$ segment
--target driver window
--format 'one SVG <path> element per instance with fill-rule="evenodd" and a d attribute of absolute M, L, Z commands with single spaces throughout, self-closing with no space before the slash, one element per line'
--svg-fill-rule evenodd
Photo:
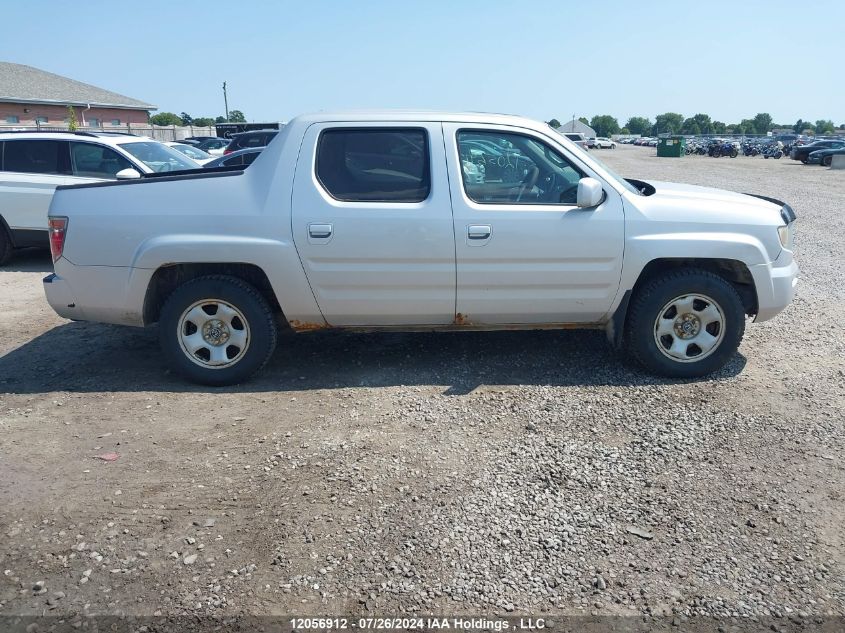
<path fill-rule="evenodd" d="M 577 185 L 583 174 L 562 155 L 541 141 L 525 135 L 494 131 L 476 131 L 466 130 L 458 133 L 457 140 L 464 186 L 467 196 L 475 202 L 493 204 L 554 204 L 575 205 L 577 197 Z"/>

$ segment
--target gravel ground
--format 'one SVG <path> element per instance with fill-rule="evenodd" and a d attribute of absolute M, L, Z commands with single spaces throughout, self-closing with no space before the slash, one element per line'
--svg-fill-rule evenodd
<path fill-rule="evenodd" d="M 309 613 L 584 614 L 689 617 L 702 615 L 806 618 L 845 614 L 845 471 L 842 466 L 845 338 L 842 327 L 845 172 L 758 158 L 657 159 L 652 148 L 621 147 L 598 154 L 620 172 L 632 177 L 672 180 L 765 194 L 789 201 L 800 215 L 796 251 L 803 272 L 797 299 L 777 320 L 750 325 L 738 356 L 716 377 L 682 384 L 651 378 L 613 354 L 596 331 L 350 335 L 329 332 L 285 337 L 267 371 L 246 386 L 210 391 L 169 376 L 157 355 L 156 332 L 61 321 L 46 305 L 39 280 L 50 267 L 49 254 L 30 252 L 0 270 L 0 536 L 0 615 L 64 614 L 209 615 Z"/>

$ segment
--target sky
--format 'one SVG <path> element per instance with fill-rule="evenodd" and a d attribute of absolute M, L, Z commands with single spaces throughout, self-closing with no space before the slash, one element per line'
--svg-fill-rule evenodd
<path fill-rule="evenodd" d="M 688 116 L 701 112 L 727 124 L 768 111 L 777 123 L 824 119 L 845 124 L 845 2 L 837 0 L 797 2 L 784 0 L 608 1 L 486 0 L 304 1 L 197 0 L 128 2 L 36 0 L 4 2 L 0 14 L 0 60 L 30 65 L 155 104 L 161 111 L 186 112 L 195 117 L 223 115 L 222 82 L 227 81 L 229 108 L 243 111 L 249 121 L 285 121 L 300 113 L 343 109 L 394 108 L 502 112 L 545 120 L 611 114 L 623 125 L 629 116 L 653 116 L 670 110 Z"/>

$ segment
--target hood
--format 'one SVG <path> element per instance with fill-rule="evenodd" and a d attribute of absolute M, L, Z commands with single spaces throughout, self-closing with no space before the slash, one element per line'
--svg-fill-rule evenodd
<path fill-rule="evenodd" d="M 780 209 L 785 203 L 774 199 L 752 194 L 737 193 L 709 187 L 660 181 L 647 181 L 655 190 L 655 195 L 665 200 L 673 198 L 687 202 L 694 202 L 698 204 L 719 203 L 733 206 L 738 205 L 748 208 L 758 208 L 767 212 Z"/>

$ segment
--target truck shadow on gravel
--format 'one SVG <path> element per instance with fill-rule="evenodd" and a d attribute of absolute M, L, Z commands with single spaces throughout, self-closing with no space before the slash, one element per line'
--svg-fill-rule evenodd
<path fill-rule="evenodd" d="M 585 331 L 450 332 L 438 333 L 378 333 L 364 334 L 327 331 L 295 335 L 281 333 L 277 350 L 267 367 L 247 383 L 222 389 L 194 385 L 169 371 L 159 352 L 157 329 L 142 329 L 87 323 L 70 323 L 58 326 L 0 358 L 0 393 L 28 394 L 55 391 L 86 392 L 207 392 L 240 393 L 413 385 L 444 385 L 446 395 L 467 394 L 480 385 L 546 385 L 550 386 L 671 384 L 676 381 L 651 376 L 612 351 L 602 331 Z M 739 353 L 718 374 L 701 380 L 739 375 L 745 365 L 746 358 Z"/>

